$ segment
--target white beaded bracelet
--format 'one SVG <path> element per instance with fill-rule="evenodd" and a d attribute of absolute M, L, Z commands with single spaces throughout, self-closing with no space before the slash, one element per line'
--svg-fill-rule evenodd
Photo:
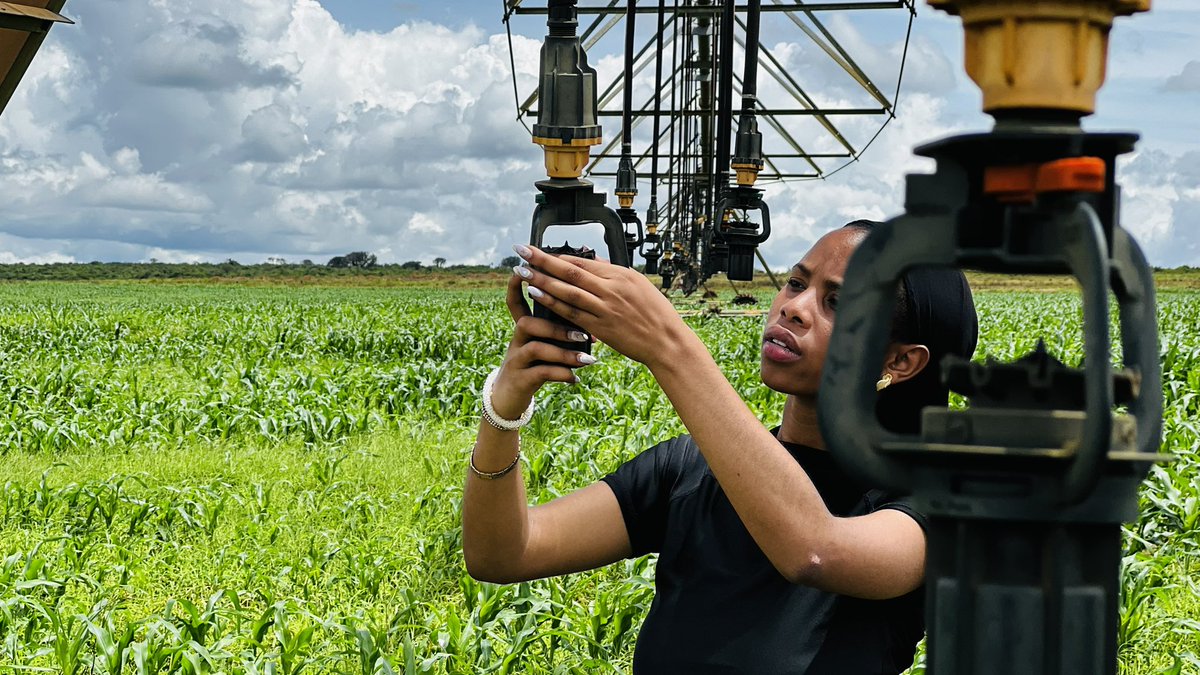
<path fill-rule="evenodd" d="M 482 399 L 483 417 L 487 422 L 498 430 L 507 431 L 515 431 L 528 424 L 536 408 L 536 403 L 532 399 L 529 405 L 517 420 L 509 420 L 502 417 L 497 414 L 492 404 L 492 392 L 494 383 L 501 369 L 497 368 L 488 375 L 485 381 L 482 392 Z"/>

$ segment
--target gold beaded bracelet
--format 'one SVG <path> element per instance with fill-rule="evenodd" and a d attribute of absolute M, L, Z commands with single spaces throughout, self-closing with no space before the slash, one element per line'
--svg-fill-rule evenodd
<path fill-rule="evenodd" d="M 518 449 L 516 455 L 510 464 L 499 471 L 491 472 L 482 471 L 475 466 L 474 459 L 474 448 L 472 448 L 469 461 L 470 470 L 479 478 L 485 480 L 495 480 L 503 477 L 515 469 L 519 462 L 521 457 L 519 445 L 519 436 L 518 438 Z"/>

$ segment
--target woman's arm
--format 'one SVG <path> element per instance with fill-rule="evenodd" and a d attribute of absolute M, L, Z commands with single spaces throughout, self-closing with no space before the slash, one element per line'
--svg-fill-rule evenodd
<path fill-rule="evenodd" d="M 630 542 L 619 506 L 609 485 L 600 482 L 541 506 L 528 508 L 519 463 L 511 472 L 489 481 L 470 469 L 467 474 L 463 502 L 463 548 L 468 571 L 476 579 L 501 583 L 514 582 L 602 566 L 630 555 Z M 515 333 L 493 388 L 492 403 L 497 414 L 506 419 L 517 419 L 544 382 L 572 382 L 576 379 L 572 368 L 587 365 L 580 352 L 562 349 L 535 338 L 548 338 L 564 341 L 582 341 L 557 324 L 530 316 L 518 282 L 511 282 L 506 299 L 516 322 Z M 499 472 L 515 461 L 519 448 L 518 431 L 504 431 L 482 420 L 471 460 L 480 474 Z"/>
<path fill-rule="evenodd" d="M 845 518 L 832 516 L 807 474 L 744 404 L 697 337 L 685 327 L 690 337 L 673 337 L 668 343 L 670 352 L 655 360 L 651 371 L 678 412 L 748 531 L 777 569 L 791 581 L 842 594 L 877 599 L 896 597 L 919 587 L 924 573 L 924 534 L 917 522 L 899 511 L 885 510 L 859 517 Z"/>
<path fill-rule="evenodd" d="M 919 586 L 924 573 L 924 535 L 919 525 L 902 512 L 886 510 L 855 518 L 833 517 L 806 473 L 745 405 L 724 376 L 699 338 L 684 324 L 667 299 L 643 276 L 626 268 L 574 258 L 558 259 L 529 248 L 518 251 L 540 270 L 529 277 L 530 294 L 551 309 L 585 329 L 620 352 L 647 365 L 680 416 L 747 529 L 776 568 L 789 580 L 829 591 L 866 598 L 895 598 Z"/>

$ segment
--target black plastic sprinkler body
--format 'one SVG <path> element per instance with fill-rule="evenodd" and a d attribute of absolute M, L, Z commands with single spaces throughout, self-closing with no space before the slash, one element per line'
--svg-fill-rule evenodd
<path fill-rule="evenodd" d="M 576 33 L 578 26 L 575 0 L 549 0 L 547 25 L 548 33 L 541 48 L 538 121 L 533 127 L 533 142 L 543 147 L 547 172 L 551 179 L 560 178 L 579 178 L 590 153 L 590 147 L 601 142 L 602 129 L 597 122 L 596 87 L 596 71 L 588 65 L 587 56 Z"/>
<path fill-rule="evenodd" d="M 661 264 L 659 268 L 659 272 L 661 279 L 661 287 L 665 290 L 670 290 L 673 284 L 676 272 L 674 259 L 675 253 L 675 246 L 668 235 L 663 241 L 663 252 Z"/>
<path fill-rule="evenodd" d="M 822 436 L 843 466 L 869 484 L 913 495 L 916 509 L 927 516 L 926 603 L 930 675 L 1023 675 L 1116 674 L 1122 522 L 1137 517 L 1137 487 L 1159 455 L 1162 401 L 1153 276 L 1139 247 L 1118 221 L 1116 157 L 1134 150 L 1134 134 L 1086 133 L 1077 125 L 1095 92 L 1079 91 L 1082 82 L 1100 86 L 1108 16 L 1149 8 L 1138 0 L 1087 0 L 1052 11 L 1035 2 L 994 3 L 987 0 L 933 0 L 968 24 L 968 71 L 985 90 L 985 109 L 998 119 L 993 132 L 955 136 L 915 150 L 937 162 L 933 175 L 908 175 L 905 212 L 873 230 L 850 259 L 824 369 L 819 407 Z M 949 357 L 937 364 L 946 385 L 970 399 L 969 409 L 925 408 L 918 434 L 902 434 L 882 427 L 875 415 L 875 383 L 889 335 L 897 285 L 907 270 L 923 266 L 968 267 L 1002 273 L 1071 274 L 1080 282 L 1084 319 L 1082 368 L 1067 368 L 1042 347 L 1012 364 L 974 363 Z M 1122 369 L 1111 369 L 1108 301 L 1110 290 L 1118 303 Z M 1027 71 L 1012 51 L 1019 44 L 1023 54 L 1052 54 Z M 1061 72 L 1062 82 L 1042 81 Z"/>
<path fill-rule="evenodd" d="M 591 146 L 601 143 L 601 128 L 597 121 L 596 71 L 588 65 L 586 53 L 577 35 L 576 0 L 548 0 L 548 32 L 541 50 L 538 121 L 533 127 L 533 142 L 543 147 L 548 179 L 534 183 L 539 191 L 532 219 L 530 243 L 551 253 L 574 254 L 580 253 L 566 242 L 546 244 L 545 235 L 550 227 L 598 223 L 602 226 L 609 259 L 614 264 L 629 266 L 630 262 L 623 221 L 615 211 L 605 205 L 606 195 L 594 191 L 592 183 L 580 177 L 588 161 Z M 535 301 L 533 315 L 572 325 Z M 561 346 L 576 350 L 581 349 L 579 342 Z M 590 343 L 584 343 L 582 350 L 590 350 Z"/>
<path fill-rule="evenodd" d="M 757 246 L 765 241 L 771 235 L 770 212 L 768 206 L 761 198 L 762 190 L 740 185 L 726 190 L 724 197 L 718 206 L 718 212 L 728 215 L 714 232 L 712 255 L 724 257 L 727 261 L 724 271 L 730 280 L 752 281 Z M 743 213 L 750 211 L 759 211 L 761 225 L 737 215 L 739 211 Z"/>
<path fill-rule="evenodd" d="M 646 214 L 646 232 L 643 242 L 645 246 L 642 253 L 646 261 L 644 274 L 657 274 L 659 270 L 659 260 L 661 256 L 661 251 L 659 247 L 661 239 L 658 233 L 658 211 L 657 196 L 652 196 Z"/>

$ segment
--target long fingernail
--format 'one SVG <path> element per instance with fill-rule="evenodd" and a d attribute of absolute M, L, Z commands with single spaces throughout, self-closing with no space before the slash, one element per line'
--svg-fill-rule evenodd
<path fill-rule="evenodd" d="M 513 266 L 513 273 L 525 279 L 530 279 L 532 276 L 532 272 L 529 268 L 522 266 Z"/>
<path fill-rule="evenodd" d="M 577 356 L 578 361 L 584 365 L 591 365 L 597 362 L 597 359 L 593 356 L 589 354 L 585 353 L 579 353 Z"/>
<path fill-rule="evenodd" d="M 520 244 L 514 244 L 513 247 L 514 252 L 522 258 L 528 260 L 532 254 L 532 250 L 528 247 L 524 245 Z"/>
<path fill-rule="evenodd" d="M 529 285 L 528 290 L 528 294 L 532 297 L 536 299 L 540 299 L 544 297 L 544 292 L 537 288 Z"/>
<path fill-rule="evenodd" d="M 580 342 L 584 342 L 589 340 L 589 336 L 585 333 L 581 331 L 576 330 L 572 330 L 568 332 L 568 339 L 572 341 Z"/>

